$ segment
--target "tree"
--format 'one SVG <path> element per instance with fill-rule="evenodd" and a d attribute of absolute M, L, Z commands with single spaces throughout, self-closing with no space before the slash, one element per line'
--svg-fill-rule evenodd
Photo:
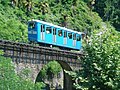
<path fill-rule="evenodd" d="M 98 12 L 101 17 L 104 21 L 110 21 L 113 26 L 119 31 L 120 31 L 120 18 L 119 20 L 120 14 L 120 6 L 119 8 L 120 4 L 120 0 L 96 0 L 96 4 L 94 5 L 95 7 L 94 6 L 94 11 Z"/>
<path fill-rule="evenodd" d="M 2 56 L 0 56 L 0 90 L 41 90 L 42 87 L 45 87 L 45 84 L 41 82 L 35 84 L 31 81 L 28 79 L 22 77 L 22 78 L 17 75 L 14 70 L 15 70 L 14 66 L 11 59 L 10 58 L 6 58 Z M 0 51 L 0 55 L 3 55 L 3 53 L 4 52 Z M 25 75 L 22 76 L 26 76 L 26 72 L 25 71 Z M 23 72 L 22 74 L 24 74 Z"/>
<path fill-rule="evenodd" d="M 48 77 L 46 76 L 50 77 L 52 75 L 53 76 L 58 74 L 62 69 L 59 63 L 55 61 L 52 61 L 50 62 L 42 68 L 41 72 L 40 73 L 42 78 L 44 78 L 44 79 Z M 53 78 L 53 77 L 52 76 L 52 78 Z"/>
<path fill-rule="evenodd" d="M 94 31 L 94 32 L 91 37 L 91 39 L 87 45 L 86 45 L 84 49 L 85 51 L 85 56 L 83 60 L 82 59 L 83 69 L 76 73 L 71 73 L 75 79 L 76 83 L 74 84 L 76 88 L 78 88 L 82 90 L 118 90 L 120 87 L 120 55 L 119 57 L 120 53 L 120 33 L 116 32 L 108 23 L 108 27 L 104 22 L 103 27 L 104 28 L 100 31 Z"/>

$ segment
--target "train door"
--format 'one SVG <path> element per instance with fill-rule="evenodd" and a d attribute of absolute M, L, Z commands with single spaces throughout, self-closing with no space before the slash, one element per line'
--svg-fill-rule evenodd
<path fill-rule="evenodd" d="M 57 29 L 57 45 L 62 46 L 63 46 L 63 41 L 64 40 L 63 37 L 64 39 L 63 35 L 64 37 L 63 33 L 64 35 L 63 31 L 65 30 Z"/>
<path fill-rule="evenodd" d="M 77 34 L 77 38 L 76 39 L 77 41 L 76 44 L 77 42 L 76 49 L 79 49 L 80 51 L 81 47 L 81 35 L 79 34 Z"/>
<path fill-rule="evenodd" d="M 52 42 L 52 38 L 53 34 L 52 36 L 53 31 L 52 33 L 52 27 L 47 25 L 44 27 L 46 28 L 45 32 L 46 30 L 45 38 L 45 42 L 51 44 Z"/>
<path fill-rule="evenodd" d="M 73 36 L 72 32 L 68 32 L 68 36 L 67 43 L 68 41 L 67 46 L 71 48 L 73 47 Z"/>
<path fill-rule="evenodd" d="M 64 42 L 63 42 L 66 46 L 67 42 L 67 31 L 64 31 Z"/>
<path fill-rule="evenodd" d="M 41 40 L 44 41 L 45 39 L 45 26 L 43 25 L 41 25 L 41 34 L 40 32 L 41 36 Z"/>
<path fill-rule="evenodd" d="M 56 28 L 53 28 L 53 43 L 56 43 Z"/>
<path fill-rule="evenodd" d="M 76 47 L 76 34 L 73 34 L 73 46 Z"/>

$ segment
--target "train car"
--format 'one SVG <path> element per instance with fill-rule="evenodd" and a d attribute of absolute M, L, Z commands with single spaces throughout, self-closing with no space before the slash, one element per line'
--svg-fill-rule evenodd
<path fill-rule="evenodd" d="M 74 31 L 70 29 L 64 28 L 66 27 L 61 27 L 53 24 L 38 20 L 30 20 L 28 23 L 28 40 L 32 42 L 35 42 L 46 45 L 51 45 L 64 48 L 66 49 L 75 50 L 80 50 L 82 46 L 82 42 L 81 41 L 82 37 L 82 33 L 80 32 Z"/>

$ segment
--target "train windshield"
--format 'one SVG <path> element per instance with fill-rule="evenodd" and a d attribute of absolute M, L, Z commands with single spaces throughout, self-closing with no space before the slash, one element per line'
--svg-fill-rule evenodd
<path fill-rule="evenodd" d="M 81 36 L 79 34 L 77 37 L 77 41 L 81 41 Z"/>
<path fill-rule="evenodd" d="M 36 28 L 35 27 L 35 22 L 30 22 L 28 27 L 32 29 Z"/>

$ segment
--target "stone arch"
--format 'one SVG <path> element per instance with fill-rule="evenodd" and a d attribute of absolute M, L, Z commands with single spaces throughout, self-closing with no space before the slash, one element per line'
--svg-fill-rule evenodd
<path fill-rule="evenodd" d="M 63 90 L 74 90 L 73 87 L 73 81 L 71 77 L 67 74 L 66 74 L 64 70 L 71 71 L 72 71 L 72 69 L 69 64 L 64 61 L 55 60 L 61 65 L 63 72 L 63 82 L 64 80 L 63 85 Z M 38 81 L 43 79 L 40 78 L 40 70 L 36 78 L 35 82 L 40 82 Z"/>

